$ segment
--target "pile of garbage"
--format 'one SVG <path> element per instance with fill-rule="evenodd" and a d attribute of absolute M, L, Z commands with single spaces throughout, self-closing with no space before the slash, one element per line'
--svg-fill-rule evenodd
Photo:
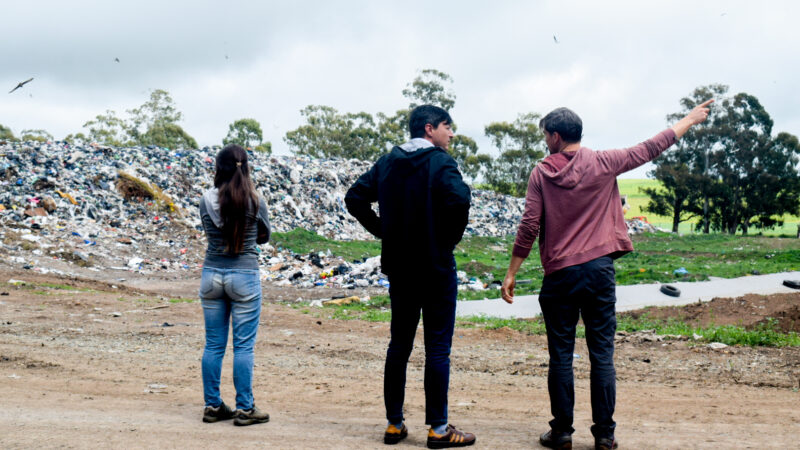
<path fill-rule="evenodd" d="M 196 269 L 203 264 L 205 245 L 198 209 L 202 193 L 212 185 L 216 148 L 176 151 L 152 146 L 119 148 L 95 145 L 73 145 L 63 142 L 0 142 L 0 241 L 12 264 L 46 271 L 50 259 L 62 260 L 95 271 L 110 269 L 137 271 L 143 273 Z M 258 192 L 269 203 L 269 216 L 274 231 L 285 232 L 300 227 L 334 240 L 363 240 L 373 238 L 346 210 L 344 203 L 346 191 L 358 177 L 370 167 L 370 163 L 356 160 L 312 159 L 307 157 L 271 156 L 256 152 L 250 154 L 253 179 Z M 379 257 L 350 262 L 329 254 L 297 255 L 288 250 L 265 245 L 260 256 L 263 278 L 278 285 L 356 287 L 389 285 L 380 271 Z M 467 234 L 485 236 L 503 236 L 515 233 L 524 208 L 524 199 L 474 189 Z"/>
<path fill-rule="evenodd" d="M 202 263 L 205 247 L 201 224 L 197 211 L 201 195 L 213 182 L 214 160 L 218 148 L 176 151 L 155 147 L 118 148 L 94 145 L 73 145 L 63 142 L 0 142 L 0 240 L 12 263 L 28 268 L 45 268 L 47 259 L 60 259 L 97 271 L 106 269 L 134 270 L 144 273 L 198 268 Z M 250 153 L 252 174 L 257 191 L 268 201 L 273 231 L 285 232 L 300 227 L 334 240 L 360 240 L 373 238 L 346 210 L 343 197 L 356 178 L 369 168 L 370 163 L 356 160 L 332 160 Z M 331 255 L 295 255 L 290 251 L 265 245 L 260 257 L 266 280 L 305 287 L 322 285 L 351 286 L 386 286 L 385 278 L 380 274 L 379 258 L 362 261 L 346 261 Z M 514 232 L 525 201 L 490 192 L 474 191 L 472 212 L 467 232 L 474 235 L 501 236 Z"/>
<path fill-rule="evenodd" d="M 632 235 L 646 233 L 654 233 L 658 231 L 667 231 L 660 228 L 656 227 L 648 222 L 646 218 L 641 216 L 639 217 L 635 217 L 626 221 L 628 235 Z"/>
<path fill-rule="evenodd" d="M 54 216 L 61 220 L 80 223 L 88 221 L 118 227 L 131 219 L 157 224 L 166 221 L 178 221 L 200 231 L 197 209 L 202 192 L 210 187 L 213 180 L 214 158 L 218 148 L 173 151 L 155 147 L 116 148 L 96 145 L 72 146 L 64 142 L 0 143 L 0 181 L 4 186 L 0 201 L 3 223 L 19 222 L 30 216 Z M 252 176 L 257 190 L 270 204 L 270 218 L 275 231 L 289 231 L 300 226 L 334 240 L 368 239 L 372 237 L 346 212 L 344 196 L 355 179 L 369 168 L 371 163 L 357 160 L 312 159 L 307 157 L 275 156 L 251 153 Z M 475 191 L 468 233 L 485 236 L 500 236 L 515 232 L 525 200 L 484 191 Z"/>

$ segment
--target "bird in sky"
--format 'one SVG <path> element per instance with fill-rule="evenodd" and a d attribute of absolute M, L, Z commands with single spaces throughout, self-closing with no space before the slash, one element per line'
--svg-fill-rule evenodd
<path fill-rule="evenodd" d="M 115 58 L 115 62 L 119 63 L 120 62 L 119 58 Z"/>
<path fill-rule="evenodd" d="M 554 34 L 553 37 L 554 41 L 557 45 L 559 42 L 556 36 Z"/>
<path fill-rule="evenodd" d="M 33 78 L 28 78 L 30 79 L 21 82 L 9 92 L 9 94 L 12 93 L 18 89 L 22 87 L 33 80 Z"/>

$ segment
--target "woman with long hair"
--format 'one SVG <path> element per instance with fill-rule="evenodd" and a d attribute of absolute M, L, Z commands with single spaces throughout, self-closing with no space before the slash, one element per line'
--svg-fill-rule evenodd
<path fill-rule="evenodd" d="M 206 339 L 202 362 L 202 373 L 205 406 L 203 422 L 215 422 L 234 418 L 234 425 L 248 425 L 267 422 L 270 417 L 255 406 L 252 392 L 253 352 L 260 316 L 262 296 L 259 273 L 257 244 L 266 243 L 271 235 L 265 200 L 259 198 L 251 181 L 247 153 L 239 145 L 228 145 L 217 154 L 214 187 L 205 192 L 200 202 L 200 214 L 208 245 L 203 267 L 201 284 L 199 294 L 204 312 Z M 223 358 L 227 343 L 230 322 L 233 330 L 233 380 L 236 392 L 236 410 L 232 411 L 222 400 L 219 387 Z"/>

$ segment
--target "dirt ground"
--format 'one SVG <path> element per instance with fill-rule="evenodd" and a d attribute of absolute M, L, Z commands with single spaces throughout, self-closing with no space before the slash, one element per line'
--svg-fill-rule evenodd
<path fill-rule="evenodd" d="M 239 428 L 229 423 L 203 424 L 200 362 L 203 346 L 203 321 L 199 302 L 169 302 L 172 297 L 195 297 L 197 279 L 125 279 L 113 274 L 99 274 L 96 281 L 38 274 L 0 266 L 0 448 L 198 448 L 202 447 L 333 448 L 381 448 L 385 422 L 382 397 L 382 366 L 389 333 L 387 323 L 331 320 L 326 309 L 296 309 L 274 302 L 278 294 L 267 289 L 257 344 L 254 386 L 256 403 L 273 417 L 269 424 Z M 800 427 L 800 349 L 729 347 L 717 350 L 685 340 L 666 340 L 646 332 L 617 336 L 617 434 L 621 448 L 797 448 Z M 544 336 L 529 336 L 507 329 L 494 330 L 457 328 L 454 340 L 450 398 L 450 421 L 478 435 L 476 448 L 538 448 L 537 435 L 546 430 L 550 415 L 546 385 L 547 351 Z M 729 320 L 748 326 L 783 313 L 796 328 L 800 295 L 791 294 L 767 297 L 749 296 L 684 307 L 675 313 L 692 320 Z M 406 406 L 410 437 L 397 447 L 425 447 L 422 337 L 420 332 L 409 368 Z M 583 341 L 577 347 L 575 449 L 592 449 L 588 354 Z M 223 397 L 228 403 L 234 402 L 229 353 L 223 369 Z M 28 285 L 10 286 L 8 279 L 25 280 Z M 308 291 L 281 295 L 312 298 Z"/>

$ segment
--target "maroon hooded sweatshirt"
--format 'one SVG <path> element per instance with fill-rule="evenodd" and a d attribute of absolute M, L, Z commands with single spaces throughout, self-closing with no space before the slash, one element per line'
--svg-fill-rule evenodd
<path fill-rule="evenodd" d="M 657 157 L 677 140 L 673 129 L 667 129 L 650 139 L 628 149 L 596 151 L 583 147 L 576 151 L 552 154 L 539 163 L 532 171 L 528 183 L 525 209 L 517 234 L 512 254 L 526 259 L 538 235 L 541 260 L 546 275 L 566 267 L 581 264 L 606 255 L 616 258 L 634 250 L 624 220 L 616 177 Z"/>

